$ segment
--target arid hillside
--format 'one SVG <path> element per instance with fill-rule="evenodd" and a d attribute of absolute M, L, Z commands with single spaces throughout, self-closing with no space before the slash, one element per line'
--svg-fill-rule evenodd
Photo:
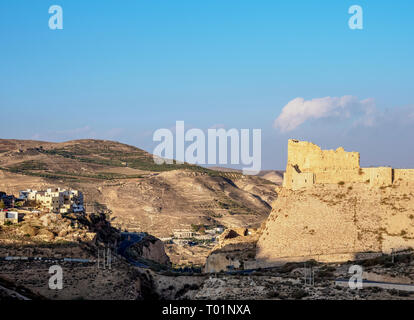
<path fill-rule="evenodd" d="M 263 170 L 257 175 L 278 185 L 282 185 L 283 181 L 283 175 L 284 171 L 278 170 Z"/>
<path fill-rule="evenodd" d="M 0 226 L 0 297 L 7 299 L 70 299 L 135 299 L 154 298 L 151 279 L 130 264 L 121 255 L 116 254 L 115 245 L 122 240 L 119 231 L 110 226 L 104 215 L 92 215 L 75 214 L 63 215 L 52 213 L 28 213 L 20 224 L 5 224 Z M 63 273 L 63 290 L 50 290 L 49 285 L 50 274 L 49 268 L 56 265 L 61 266 Z M 160 250 L 152 247 L 162 242 L 148 235 L 150 246 L 144 242 L 141 252 L 137 252 L 140 258 L 153 259 Z M 104 248 L 106 253 L 111 252 L 111 267 L 103 268 L 103 254 Z"/>
<path fill-rule="evenodd" d="M 277 185 L 282 185 L 283 181 L 283 175 L 285 171 L 279 170 L 261 170 L 257 175 L 257 176 L 274 183 Z M 227 172 L 231 172 L 240 173 L 243 171 L 242 170 L 220 167 L 211 167 L 209 168 L 216 171 Z"/>
<path fill-rule="evenodd" d="M 222 172 L 188 164 L 156 165 L 151 154 L 135 147 L 111 141 L 93 140 L 79 140 L 59 143 L 13 140 L 0 140 L 0 190 L 17 195 L 20 189 L 42 189 L 51 186 L 69 187 L 83 191 L 88 210 L 109 213 L 113 225 L 133 231 L 145 231 L 159 237 L 169 236 L 173 229 L 189 227 L 193 224 L 222 225 L 233 227 L 259 226 L 267 217 L 271 209 L 270 204 L 276 199 L 275 184 L 270 181 L 254 176 L 245 176 L 237 172 Z"/>

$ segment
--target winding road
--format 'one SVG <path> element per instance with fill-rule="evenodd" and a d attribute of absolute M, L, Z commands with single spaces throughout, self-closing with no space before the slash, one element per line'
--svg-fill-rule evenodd
<path fill-rule="evenodd" d="M 117 253 L 126 258 L 128 262 L 137 267 L 146 268 L 148 268 L 148 266 L 142 263 L 136 261 L 130 258 L 126 253 L 127 249 L 133 245 L 140 242 L 146 235 L 148 234 L 143 232 L 139 233 L 134 233 L 124 232 L 121 234 L 122 240 L 119 246 L 118 245 Z"/>

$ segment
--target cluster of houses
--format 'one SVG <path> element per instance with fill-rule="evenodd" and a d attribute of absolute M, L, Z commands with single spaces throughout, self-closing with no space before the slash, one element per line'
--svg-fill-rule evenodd
<path fill-rule="evenodd" d="M 72 212 L 77 213 L 84 212 L 83 197 L 83 193 L 77 190 L 55 188 L 50 188 L 44 191 L 30 190 L 32 189 L 24 190 L 19 192 L 19 200 L 34 201 L 44 209 L 42 210 L 56 213 L 68 213 Z"/>
<path fill-rule="evenodd" d="M 224 233 L 224 226 L 219 226 L 217 227 L 204 230 L 204 234 L 200 234 L 199 232 L 194 231 L 190 229 L 177 229 L 173 230 L 173 234 L 171 237 L 161 238 L 159 239 L 165 243 L 174 243 L 180 245 L 194 245 L 196 244 L 195 240 L 203 242 L 206 241 L 215 241 L 218 234 Z"/>
<path fill-rule="evenodd" d="M 13 223 L 18 223 L 21 216 L 18 210 L 13 209 L 18 202 L 24 202 L 26 206 L 33 206 L 40 207 L 44 212 L 57 213 L 81 213 L 85 211 L 84 206 L 84 201 L 82 192 L 76 190 L 56 188 L 50 188 L 43 191 L 32 190 L 30 189 L 20 191 L 18 199 L 13 195 L 8 195 L 4 192 L 0 192 L 0 203 L 2 204 L 0 210 L 0 224 L 4 224 L 8 222 Z"/>

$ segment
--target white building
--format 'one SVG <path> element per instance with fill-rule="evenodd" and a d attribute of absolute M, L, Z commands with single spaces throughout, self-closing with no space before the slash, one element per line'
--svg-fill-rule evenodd
<path fill-rule="evenodd" d="M 58 188 L 49 188 L 45 191 L 39 191 L 30 189 L 19 191 L 19 199 L 26 200 L 35 201 L 41 206 L 45 209 L 51 212 L 60 213 L 65 213 L 76 212 L 74 213 L 84 212 L 83 197 L 82 191 L 74 190 L 70 190 Z"/>

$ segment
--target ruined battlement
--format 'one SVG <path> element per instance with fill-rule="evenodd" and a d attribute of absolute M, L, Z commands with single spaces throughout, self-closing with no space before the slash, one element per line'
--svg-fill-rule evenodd
<path fill-rule="evenodd" d="M 408 169 L 393 169 L 390 167 L 360 168 L 360 156 L 359 152 L 347 152 L 341 147 L 335 150 L 323 150 L 318 146 L 310 142 L 294 140 L 292 139 L 288 141 L 288 160 L 283 182 L 283 187 L 293 190 L 309 187 L 315 184 L 324 184 L 345 182 L 346 183 L 368 183 L 372 186 L 390 185 L 397 179 L 414 181 L 414 170 Z"/>
<path fill-rule="evenodd" d="M 294 166 L 296 165 L 305 172 L 314 171 L 322 171 L 351 170 L 360 169 L 360 156 L 358 152 L 347 152 L 341 147 L 335 150 L 323 150 L 318 146 L 310 142 L 294 140 L 292 139 L 288 141 L 288 165 Z"/>

